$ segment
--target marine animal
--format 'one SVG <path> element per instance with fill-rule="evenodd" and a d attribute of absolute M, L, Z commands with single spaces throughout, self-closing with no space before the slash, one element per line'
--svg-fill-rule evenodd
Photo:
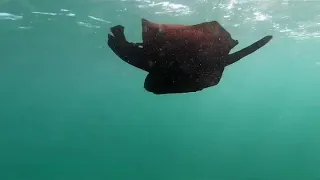
<path fill-rule="evenodd" d="M 217 85 L 220 81 L 225 68 L 230 65 L 251 54 L 265 45 L 272 39 L 271 35 L 266 36 L 252 44 L 234 53 L 229 54 L 232 48 L 240 43 L 236 40 L 232 39 L 231 35 L 216 21 L 206 22 L 194 25 L 168 24 L 161 24 L 142 19 L 142 42 L 128 42 L 124 34 L 124 27 L 121 25 L 112 26 L 108 35 L 108 45 L 117 56 L 127 63 L 148 73 L 144 82 L 144 89 L 155 94 L 167 94 L 196 92 Z"/>

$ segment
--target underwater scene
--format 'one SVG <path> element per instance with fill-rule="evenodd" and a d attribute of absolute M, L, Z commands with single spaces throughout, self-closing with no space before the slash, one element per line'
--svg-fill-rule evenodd
<path fill-rule="evenodd" d="M 283 0 L 111 0 L 0 0 L 0 180 L 320 180 L 320 1 Z"/>

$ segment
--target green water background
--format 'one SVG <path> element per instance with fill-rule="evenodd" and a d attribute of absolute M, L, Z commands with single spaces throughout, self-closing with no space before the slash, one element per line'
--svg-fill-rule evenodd
<path fill-rule="evenodd" d="M 165 2 L 142 0 L 131 1 L 99 0 L 56 1 L 36 0 L 0 0 L 0 180 L 172 180 L 315 180 L 320 178 L 320 58 L 319 54 L 320 34 L 320 1 L 252 1 L 244 0 L 218 1 L 174 0 Z M 266 35 L 273 35 L 274 39 L 262 49 L 227 68 L 219 85 L 197 93 L 174 95 L 156 96 L 143 90 L 145 73 L 122 62 L 106 45 L 107 34 L 110 27 L 119 24 L 124 25 L 127 38 L 135 42 L 141 41 L 141 17 L 156 22 L 191 24 L 217 19 L 240 43 L 233 51 L 239 50 Z"/>

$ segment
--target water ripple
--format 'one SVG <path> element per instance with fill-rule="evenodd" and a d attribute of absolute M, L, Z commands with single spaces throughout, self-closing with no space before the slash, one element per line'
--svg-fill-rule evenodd
<path fill-rule="evenodd" d="M 100 26 L 89 24 L 91 23 L 87 23 L 85 22 L 80 21 L 76 23 L 78 24 L 78 25 L 90 28 L 100 28 Z"/>
<path fill-rule="evenodd" d="M 52 16 L 56 16 L 58 14 L 56 13 L 42 12 L 31 12 L 34 14 L 48 15 Z"/>
<path fill-rule="evenodd" d="M 274 1 L 264 1 L 242 0 L 230 0 L 230 3 L 222 3 L 218 6 L 226 13 L 229 20 L 235 20 L 240 22 L 244 20 L 243 24 L 250 25 L 254 28 L 260 26 L 267 23 L 271 24 L 274 31 L 289 37 L 299 40 L 314 38 L 320 38 L 320 33 L 319 29 L 320 25 L 320 16 L 317 9 L 320 9 L 320 3 L 316 3 L 312 1 L 296 2 L 284 0 Z M 301 9 L 309 9 L 305 13 L 301 14 Z"/>
<path fill-rule="evenodd" d="M 166 1 L 161 2 L 157 2 L 146 0 L 137 0 L 135 1 L 143 3 L 137 6 L 140 8 L 157 8 L 159 9 L 155 11 L 155 14 L 172 14 L 176 16 L 179 16 L 188 15 L 192 13 L 194 13 L 193 12 L 190 7 L 186 6 L 187 5 L 173 3 Z"/>
<path fill-rule="evenodd" d="M 309 2 L 296 2 L 284 0 L 270 0 L 266 1 L 244 0 L 234 0 L 216 1 L 204 0 L 182 1 L 178 4 L 177 1 L 145 0 L 121 0 L 121 1 L 111 1 L 117 4 L 114 6 L 123 8 L 126 12 L 119 12 L 117 8 L 108 10 L 114 13 L 119 13 L 125 15 L 134 12 L 140 12 L 139 17 L 147 15 L 141 15 L 141 9 L 145 9 L 154 16 L 165 14 L 173 16 L 194 16 L 194 18 L 188 18 L 173 20 L 177 22 L 184 21 L 183 23 L 189 23 L 216 20 L 228 28 L 234 28 L 234 32 L 240 34 L 245 31 L 246 35 L 248 29 L 256 33 L 261 34 L 271 33 L 277 36 L 285 36 L 301 40 L 320 37 L 320 14 L 318 10 L 320 7 L 320 3 Z M 81 26 L 89 28 L 99 28 L 106 24 L 111 23 L 104 13 L 99 13 L 98 18 L 96 11 L 92 10 L 89 14 L 79 15 L 68 9 L 60 8 L 55 12 L 49 12 L 37 11 L 29 12 L 38 16 L 47 16 L 74 17 L 74 22 Z M 0 20 L 21 20 L 25 21 L 28 16 L 28 12 L 22 15 L 17 15 L 7 12 L 0 12 Z M 18 24 L 16 28 L 24 29 L 28 29 L 30 23 Z M 309 9 L 302 14 L 300 9 Z M 36 24 L 32 24 L 32 27 L 36 27 Z M 119 2 L 123 4 L 118 4 Z"/>
<path fill-rule="evenodd" d="M 20 16 L 8 13 L 2 12 L 0 12 L 0 20 L 19 20 L 23 18 L 23 16 Z"/>
<path fill-rule="evenodd" d="M 107 21 L 101 18 L 99 18 L 92 16 L 87 16 L 90 18 L 94 20 L 106 23 L 110 23 L 110 21 Z"/>

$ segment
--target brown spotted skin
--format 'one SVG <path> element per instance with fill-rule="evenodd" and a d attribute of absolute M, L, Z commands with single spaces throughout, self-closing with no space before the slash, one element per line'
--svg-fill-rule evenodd
<path fill-rule="evenodd" d="M 151 22 L 145 19 L 142 19 L 142 34 L 143 44 L 146 49 L 148 53 L 154 53 L 161 49 L 167 52 L 175 52 L 180 51 L 180 53 L 187 51 L 191 53 L 199 53 L 199 51 L 208 53 L 214 56 L 219 56 L 226 55 L 238 44 L 237 40 L 232 39 L 231 35 L 216 21 L 207 22 L 194 25 L 161 24 Z"/>

